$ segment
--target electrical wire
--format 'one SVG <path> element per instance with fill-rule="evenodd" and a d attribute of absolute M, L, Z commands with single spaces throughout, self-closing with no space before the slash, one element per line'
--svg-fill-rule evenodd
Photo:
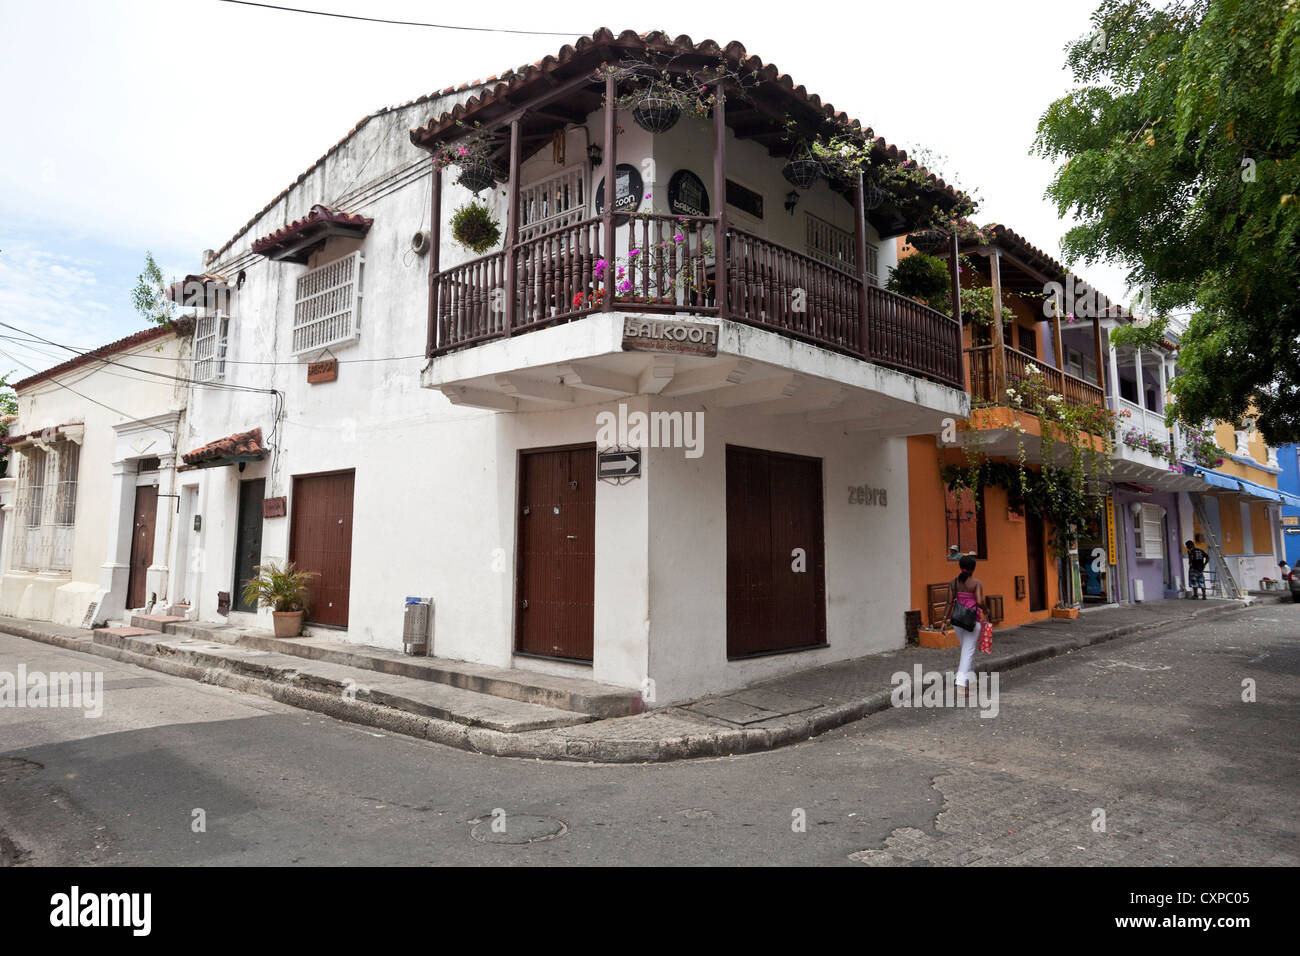
<path fill-rule="evenodd" d="M 277 394 L 277 390 L 217 382 L 208 382 L 137 367 L 88 352 L 84 352 L 32 333 L 0 320 L 0 327 L 7 328 L 36 340 L 71 352 L 75 355 L 144 374 L 189 385 L 229 391 L 240 391 L 264 394 Z"/>
<path fill-rule="evenodd" d="M 285 12 L 292 12 L 376 23 L 473 32 L 499 33 L 520 35 L 576 37 L 585 35 L 583 31 L 569 32 L 526 30 L 503 28 L 464 26 L 411 21 L 394 20 L 276 5 L 245 0 L 219 0 L 224 2 Z"/>
<path fill-rule="evenodd" d="M 407 355 L 349 359 L 335 359 L 340 364 L 369 364 L 385 362 L 396 362 L 428 358 L 424 353 Z M 273 366 L 302 366 L 305 362 L 298 360 L 238 360 L 228 358 L 224 360 L 226 365 Z M 176 360 L 166 356 L 143 354 L 132 355 L 132 359 L 143 359 L 173 362 Z M 70 346 L 58 345 L 58 347 L 82 355 L 88 354 L 92 350 L 78 349 Z M 0 339 L 10 339 L 16 342 L 24 341 L 0 334 Z M 39 340 L 25 340 L 34 342 Z"/>
<path fill-rule="evenodd" d="M 83 399 L 124 417 L 131 422 L 141 421 L 132 415 L 89 396 L 55 379 L 49 380 Z M 21 366 L 35 373 L 35 369 L 6 352 L 0 350 L 0 356 Z M 165 434 L 170 439 L 174 440 L 171 432 L 159 426 L 147 426 Z"/>

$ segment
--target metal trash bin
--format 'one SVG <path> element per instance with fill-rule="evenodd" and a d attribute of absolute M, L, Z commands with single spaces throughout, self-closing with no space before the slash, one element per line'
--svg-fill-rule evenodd
<path fill-rule="evenodd" d="M 403 638 L 404 652 L 409 655 L 420 656 L 427 656 L 429 652 L 429 626 L 431 606 L 431 598 L 407 597 L 405 601 L 405 609 L 403 625 Z"/>

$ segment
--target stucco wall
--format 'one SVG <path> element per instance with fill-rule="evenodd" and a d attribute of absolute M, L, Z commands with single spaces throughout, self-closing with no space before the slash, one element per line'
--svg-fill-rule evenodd
<path fill-rule="evenodd" d="M 713 408 L 705 411 L 705 453 L 697 459 L 686 458 L 679 449 L 649 449 L 651 666 L 661 700 L 689 697 L 818 664 L 903 646 L 909 576 L 906 542 L 908 508 L 906 440 L 880 438 L 828 426 L 813 427 L 744 409 Z M 827 648 L 728 662 L 726 651 L 726 446 L 730 444 L 822 459 Z M 850 504 L 848 488 L 863 485 L 886 489 L 885 505 Z M 699 409 L 703 406 L 657 400 L 654 408 Z"/>
<path fill-rule="evenodd" d="M 38 381 L 18 392 L 18 419 L 8 429 L 14 436 L 65 423 L 84 422 L 84 435 L 79 452 L 72 567 L 66 572 L 32 572 L 13 569 L 16 543 L 15 510 L 6 507 L 7 543 L 0 593 L 0 614 L 79 625 L 100 585 L 103 566 L 110 557 L 111 538 L 120 517 L 115 509 L 134 506 L 119 505 L 115 493 L 113 461 L 159 455 L 171 449 L 170 434 L 146 429 L 135 441 L 136 448 L 122 448 L 113 426 L 183 408 L 188 387 L 163 376 L 184 376 L 187 367 L 180 360 L 185 343 L 172 333 L 145 344 L 108 356 L 112 364 L 95 361 L 70 370 L 50 380 Z M 166 564 L 169 555 L 155 551 L 154 563 Z M 19 472 L 16 453 L 9 472 L 16 477 Z M 171 505 L 171 499 L 159 499 L 159 511 Z M 143 476 L 151 484 L 161 478 Z M 157 373 L 137 372 L 122 365 Z"/>
<path fill-rule="evenodd" d="M 940 452 L 931 436 L 918 436 L 907 439 L 908 484 L 910 491 L 908 525 L 910 564 L 909 588 L 910 608 L 921 610 L 925 624 L 927 585 L 950 582 L 959 572 L 956 562 L 948 560 L 944 485 L 940 476 L 940 457 L 947 464 L 964 465 L 965 459 L 959 451 Z M 1007 491 L 998 487 L 985 488 L 984 515 L 988 558 L 979 561 L 975 573 L 983 582 L 985 594 L 1003 596 L 1004 618 L 1001 626 L 1010 627 L 1050 617 L 1050 609 L 1059 602 L 1057 563 L 1047 540 L 1049 529 L 1045 526 L 1044 550 L 1046 609 L 1030 612 L 1028 597 L 1016 599 L 1015 576 L 1028 575 L 1027 524 L 1009 518 Z"/>

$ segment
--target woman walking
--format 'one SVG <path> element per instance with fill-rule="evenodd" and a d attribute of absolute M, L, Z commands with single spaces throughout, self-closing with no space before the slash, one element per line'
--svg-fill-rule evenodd
<path fill-rule="evenodd" d="M 945 611 L 944 618 L 945 625 L 951 622 L 960 641 L 961 649 L 959 665 L 956 677 L 956 684 L 963 694 L 969 694 L 968 683 L 974 676 L 971 666 L 981 627 L 981 611 L 983 620 L 988 620 L 988 609 L 981 580 L 972 576 L 977 562 L 973 555 L 963 555 L 959 561 L 960 574 L 953 582 L 953 595 Z M 963 617 L 970 626 L 965 628 L 958 623 Z M 953 620 L 955 611 L 958 620 Z"/>

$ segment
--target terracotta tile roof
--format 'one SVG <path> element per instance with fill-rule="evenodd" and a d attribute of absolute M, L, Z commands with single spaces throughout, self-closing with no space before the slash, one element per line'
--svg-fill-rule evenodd
<path fill-rule="evenodd" d="M 264 458 L 267 452 L 262 443 L 262 433 L 259 427 L 247 432 L 234 434 L 207 444 L 183 455 L 183 460 L 190 468 L 232 463 L 238 460 L 254 460 Z"/>
<path fill-rule="evenodd" d="M 172 334 L 177 334 L 177 330 L 171 325 L 161 325 L 145 329 L 86 353 L 83 353 L 49 369 L 36 373 L 13 384 L 12 388 L 17 392 L 43 381 L 57 376 L 105 357 L 140 346 Z"/>
<path fill-rule="evenodd" d="M 269 211 L 372 120 L 390 113 L 482 87 L 497 85 L 487 94 L 497 99 L 507 94 L 511 85 L 526 75 L 535 78 L 600 43 L 609 43 L 615 40 L 613 32 L 602 27 L 589 37 L 579 38 L 575 44 L 562 47 L 557 57 L 549 55 L 529 65 L 457 86 L 450 86 L 402 103 L 382 108 L 364 116 L 339 140 L 304 170 L 300 175 L 253 216 L 224 244 L 216 250 L 211 261 L 215 261 L 228 251 Z M 743 68 L 759 65 L 763 79 L 769 79 L 830 118 L 841 118 L 853 128 L 862 128 L 857 120 L 852 120 L 801 86 L 795 86 L 792 80 L 771 64 L 763 64 L 759 58 L 747 56 L 744 46 L 734 41 L 723 48 L 710 39 L 695 45 L 685 34 L 667 43 L 667 35 L 661 32 L 638 34 L 633 31 L 624 31 L 615 39 L 619 45 L 630 43 L 663 50 L 685 47 L 699 52 L 718 51 L 744 58 Z M 907 154 L 880 138 L 868 127 L 864 134 L 891 160 L 905 161 Z M 931 173 L 930 179 L 940 188 L 957 192 Z"/>
<path fill-rule="evenodd" d="M 736 70 L 755 74 L 760 82 L 777 86 L 789 96 L 820 114 L 828 121 L 857 131 L 890 161 L 906 161 L 907 154 L 875 135 L 873 130 L 835 108 L 779 70 L 776 66 L 748 53 L 741 43 L 734 40 L 723 46 L 708 38 L 696 44 L 687 34 L 672 38 L 660 30 L 641 34 L 627 29 L 616 35 L 603 26 L 588 37 L 581 37 L 573 44 L 566 44 L 556 54 L 488 78 L 441 91 L 443 96 L 461 93 L 476 87 L 489 87 L 477 96 L 472 96 L 424 126 L 411 130 L 412 143 L 422 145 L 493 103 L 514 103 L 523 87 L 540 84 L 544 88 L 552 84 L 550 74 L 578 60 L 599 58 L 613 48 L 624 54 L 651 53 L 678 56 L 687 54 L 724 57 Z M 963 195 L 933 174 L 927 174 L 931 183 L 955 196 Z"/>
<path fill-rule="evenodd" d="M 372 120 L 393 112 L 430 101 L 454 90 L 429 93 L 403 103 L 384 107 L 364 116 L 339 140 L 305 169 L 290 185 L 286 187 L 244 224 L 228 241 L 215 251 L 211 261 L 215 261 L 228 251 L 269 211 L 292 191 L 294 187 L 300 184 L 313 172 L 324 163 L 326 159 L 340 148 L 359 132 Z"/>
<path fill-rule="evenodd" d="M 181 280 L 172 283 L 167 287 L 166 295 L 169 300 L 185 307 L 196 306 L 209 306 L 206 300 L 228 293 L 227 280 L 225 276 L 213 273 L 203 273 L 201 274 L 188 274 Z M 198 301 L 201 288 L 203 301 Z"/>
<path fill-rule="evenodd" d="M 359 215 L 354 215 L 332 209 L 324 205 L 315 204 L 308 214 L 253 242 L 251 251 L 275 259 L 287 259 L 291 261 L 306 261 L 308 249 L 301 248 L 304 242 L 309 243 L 318 235 L 322 242 L 328 233 L 340 230 L 362 236 L 370 229 L 373 219 Z"/>
<path fill-rule="evenodd" d="M 1005 225 L 995 224 L 989 228 L 995 242 L 1016 253 L 1032 265 L 1036 265 L 1044 272 L 1061 281 L 1072 274 L 1067 267 Z M 1080 276 L 1074 275 L 1075 282 L 1095 292 L 1099 299 L 1103 317 L 1110 317 L 1131 321 L 1134 317 L 1128 310 L 1088 284 Z"/>
<path fill-rule="evenodd" d="M 43 436 L 48 432 L 52 436 L 74 426 L 83 426 L 84 422 L 70 422 L 53 426 L 49 428 L 36 429 L 25 433 L 10 435 L 0 439 L 0 444 L 12 445 Z M 10 416 L 16 419 L 17 416 Z"/>

